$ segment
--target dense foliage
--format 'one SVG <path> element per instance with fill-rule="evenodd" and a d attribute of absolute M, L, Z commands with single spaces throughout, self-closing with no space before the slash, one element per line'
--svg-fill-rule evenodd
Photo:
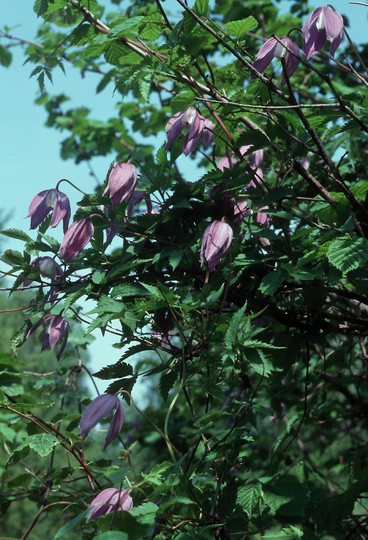
<path fill-rule="evenodd" d="M 280 539 L 354 539 L 368 536 L 367 489 L 367 423 L 368 219 L 366 166 L 368 79 L 364 58 L 368 47 L 352 44 L 341 16 L 325 5 L 314 11 L 305 1 L 290 1 L 289 13 L 280 12 L 277 0 L 175 1 L 181 16 L 172 16 L 166 2 L 113 1 L 115 9 L 107 12 L 98 0 L 36 0 L 33 11 L 42 20 L 35 43 L 27 44 L 24 52 L 40 87 L 37 102 L 48 111 L 48 126 L 65 132 L 61 155 L 78 163 L 113 154 L 115 162 L 106 164 L 106 177 L 93 192 L 81 196 L 78 208 L 70 208 L 68 193 L 79 187 L 56 177 L 30 202 L 29 217 L 34 234 L 12 229 L 2 233 L 25 242 L 23 253 L 8 248 L 2 255 L 14 280 L 11 288 L 35 293 L 25 308 L 26 321 L 12 341 L 13 353 L 39 335 L 40 347 L 56 352 L 50 372 L 74 358 L 73 377 L 88 369 L 77 355 L 94 329 L 113 333 L 122 358 L 114 364 L 106 350 L 106 366 L 94 376 L 110 382 L 106 394 L 97 398 L 68 385 L 68 399 L 50 416 L 56 396 L 26 383 L 29 375 L 16 357 L 2 356 L 1 407 L 4 412 L 0 434 L 7 457 L 3 464 L 1 506 L 10 523 L 14 501 L 29 499 L 37 502 L 37 510 L 17 536 L 38 539 L 37 528 L 49 523 L 50 537 L 105 540 L 221 538 Z M 94 119 L 88 107 L 68 108 L 68 98 L 50 84 L 54 70 L 66 65 L 97 74 L 97 92 L 117 92 L 122 96 L 116 118 Z M 1 39 L 2 64 L 10 63 L 8 44 L 16 38 L 3 31 Z M 65 231 L 61 244 L 52 236 L 54 227 Z M 95 429 L 101 421 L 107 432 L 100 441 Z M 77 321 L 88 323 L 84 342 Z M 45 389 L 54 375 L 40 378 Z"/>

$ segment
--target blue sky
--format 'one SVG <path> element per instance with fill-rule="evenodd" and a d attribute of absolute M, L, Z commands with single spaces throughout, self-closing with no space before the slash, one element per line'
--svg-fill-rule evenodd
<path fill-rule="evenodd" d="M 28 220 L 25 219 L 30 201 L 38 192 L 55 186 L 58 179 L 67 178 L 75 182 L 83 191 L 92 192 L 96 183 L 85 164 L 76 165 L 71 161 L 63 161 L 60 157 L 60 143 L 65 135 L 45 127 L 46 114 L 42 108 L 35 105 L 34 101 L 37 91 L 37 80 L 28 78 L 33 67 L 29 64 L 23 65 L 24 57 L 19 47 L 11 47 L 14 57 L 11 67 L 7 69 L 0 66 L 0 92 L 1 114 L 0 143 L 0 163 L 1 207 L 6 211 L 12 211 L 7 226 L 28 229 Z M 86 105 L 92 109 L 94 118 L 106 118 L 114 115 L 114 108 L 119 99 L 118 94 L 114 95 L 111 85 L 101 94 L 94 93 L 98 81 L 94 75 L 88 74 L 82 79 L 66 64 L 66 76 L 60 71 L 54 74 L 54 86 L 49 92 L 64 92 L 73 98 L 69 105 Z M 33 0 L 0 0 L 1 12 L 1 26 L 9 26 L 11 34 L 26 39 L 33 40 L 39 23 L 33 11 Z M 357 41 L 366 37 L 368 8 L 350 4 L 345 0 L 337 0 L 332 3 L 338 12 L 349 16 L 351 36 Z M 97 339 L 90 351 L 96 366 L 115 362 L 119 357 L 119 351 L 109 346 L 116 340 L 108 338 Z M 93 160 L 93 167 L 98 177 L 103 180 L 110 163 L 115 158 L 110 156 Z M 64 186 L 74 206 L 80 194 Z M 175 0 L 167 0 L 164 4 L 173 10 L 176 5 Z M 290 1 L 284 0 L 281 5 L 286 12 Z M 12 242 L 8 241 L 4 247 L 18 247 Z M 111 359 L 106 359 L 106 350 L 111 350 Z M 101 4 L 110 5 L 109 0 L 104 0 Z M 324 5 L 313 1 L 312 6 Z"/>

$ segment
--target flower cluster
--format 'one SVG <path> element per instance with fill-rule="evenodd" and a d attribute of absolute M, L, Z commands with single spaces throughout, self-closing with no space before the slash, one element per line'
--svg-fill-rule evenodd
<path fill-rule="evenodd" d="M 338 13 L 327 7 L 318 7 L 313 12 L 304 24 L 302 29 L 303 37 L 303 48 L 307 61 L 315 54 L 321 51 L 326 41 L 330 42 L 330 53 L 332 57 L 342 40 L 344 24 L 342 16 Z M 285 85 L 286 77 L 291 77 L 295 71 L 300 61 L 300 49 L 288 36 L 274 37 L 268 39 L 260 49 L 252 66 L 259 72 L 263 72 L 271 62 L 273 58 L 281 59 L 284 63 L 284 69 L 281 83 Z"/>
<path fill-rule="evenodd" d="M 166 148 L 170 149 L 175 141 L 183 130 L 186 134 L 183 143 L 183 152 L 186 156 L 198 147 L 201 141 L 206 149 L 212 144 L 214 137 L 214 130 L 215 126 L 213 122 L 203 117 L 194 107 L 190 107 L 186 111 L 182 111 L 174 114 L 167 124 L 166 128 L 167 138 Z"/>

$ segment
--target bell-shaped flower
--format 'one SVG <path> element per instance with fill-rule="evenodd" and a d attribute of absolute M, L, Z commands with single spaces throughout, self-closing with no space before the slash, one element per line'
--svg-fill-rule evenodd
<path fill-rule="evenodd" d="M 92 501 L 90 507 L 90 513 L 86 522 L 97 519 L 110 513 L 118 511 L 130 511 L 133 507 L 133 501 L 128 491 L 124 489 L 108 488 L 100 492 Z"/>
<path fill-rule="evenodd" d="M 130 218 L 134 216 L 136 206 L 137 206 L 144 200 L 146 205 L 147 213 L 147 214 L 151 214 L 152 212 L 152 202 L 150 198 L 149 194 L 144 191 L 139 190 L 135 190 L 128 204 L 127 213 L 128 218 Z"/>
<path fill-rule="evenodd" d="M 52 215 L 50 225 L 52 227 L 56 227 L 62 219 L 63 221 L 63 229 L 65 234 L 68 227 L 71 213 L 69 198 L 63 193 L 56 189 L 50 189 L 38 193 L 33 199 L 30 204 L 27 217 L 31 217 L 30 229 L 36 229 L 52 210 Z"/>
<path fill-rule="evenodd" d="M 108 184 L 103 194 L 108 193 L 111 200 L 112 206 L 116 206 L 126 200 L 132 195 L 137 182 L 137 172 L 135 167 L 131 163 L 118 162 L 113 168 L 109 176 Z"/>
<path fill-rule="evenodd" d="M 203 141 L 204 147 L 207 148 L 213 143 L 214 137 L 214 130 L 216 126 L 215 125 L 212 121 L 206 118 L 204 120 Z"/>
<path fill-rule="evenodd" d="M 91 239 L 94 233 L 94 227 L 92 223 L 89 219 L 85 218 L 73 223 L 66 232 L 62 241 L 60 248 L 60 256 L 65 261 L 70 261 L 81 252 Z"/>
<path fill-rule="evenodd" d="M 222 221 L 214 220 L 205 230 L 203 236 L 200 254 L 201 264 L 203 266 L 207 266 L 207 270 L 212 273 L 220 261 L 227 253 L 231 245 L 233 237 L 233 231 L 230 225 Z"/>
<path fill-rule="evenodd" d="M 69 324 L 66 319 L 59 315 L 47 314 L 31 327 L 26 335 L 26 339 L 43 324 L 45 326 L 41 335 L 41 352 L 48 348 L 54 350 L 58 344 L 60 346 L 56 355 L 59 360 L 66 346 L 69 332 Z"/>
<path fill-rule="evenodd" d="M 258 172 L 262 170 L 260 168 L 263 161 L 264 151 L 260 149 L 249 154 L 250 159 L 249 164 L 250 167 Z M 222 171 L 225 169 L 231 169 L 235 164 L 239 162 L 239 158 L 234 155 L 222 157 L 216 167 Z M 244 145 L 239 148 L 239 152 L 243 157 L 254 145 Z"/>
<path fill-rule="evenodd" d="M 32 261 L 31 260 L 30 267 L 32 268 L 41 275 L 51 279 L 50 295 L 49 298 L 50 302 L 54 302 L 57 298 L 58 286 L 64 274 L 63 270 L 59 264 L 50 256 L 45 256 L 41 257 L 38 257 Z M 34 280 L 30 278 L 26 278 L 23 283 L 23 287 L 28 287 Z"/>
<path fill-rule="evenodd" d="M 261 211 L 256 213 L 255 216 L 255 222 L 263 226 L 268 226 L 270 223 L 270 217 L 268 213 L 263 210 L 268 210 L 268 208 L 267 206 L 260 209 Z"/>
<path fill-rule="evenodd" d="M 102 394 L 94 399 L 86 408 L 81 418 L 80 425 L 81 434 L 82 438 L 86 438 L 91 430 L 105 417 L 113 413 L 112 420 L 105 440 L 104 449 L 119 435 L 124 421 L 124 410 L 120 400 L 116 395 L 106 394 Z"/>
<path fill-rule="evenodd" d="M 284 61 L 286 76 L 289 77 L 294 73 L 299 63 L 300 57 L 300 51 L 297 45 L 287 36 L 280 37 L 273 37 L 266 41 L 259 51 L 253 64 L 253 66 L 257 71 L 262 72 L 265 70 L 274 58 L 283 59 Z M 283 74 L 281 83 L 285 84 L 285 72 Z M 251 78 L 255 78 L 253 74 Z"/>
<path fill-rule="evenodd" d="M 330 42 L 330 54 L 333 56 L 335 52 L 342 40 L 344 24 L 342 16 L 337 12 L 332 10 L 327 7 L 319 7 L 313 11 L 313 12 L 304 24 L 302 29 L 304 40 L 304 51 L 306 55 L 306 59 L 309 60 L 312 55 L 321 51 L 326 41 Z"/>
<path fill-rule="evenodd" d="M 242 220 L 250 215 L 251 215 L 251 210 L 248 206 L 247 202 L 244 200 L 235 203 L 234 208 L 234 216 L 239 224 L 241 224 Z"/>
<path fill-rule="evenodd" d="M 32 261 L 31 260 L 30 266 L 33 268 L 43 276 L 50 278 L 53 281 L 58 281 L 62 277 L 64 273 L 61 267 L 52 257 L 48 256 L 41 256 L 43 257 L 38 257 Z M 33 280 L 26 278 L 23 283 L 24 286 L 27 286 L 31 284 Z"/>
<path fill-rule="evenodd" d="M 170 149 L 175 141 L 183 130 L 186 134 L 183 143 L 183 152 L 186 156 L 191 152 L 196 149 L 202 140 L 205 148 L 208 148 L 213 141 L 214 135 L 213 131 L 216 126 L 209 120 L 204 118 L 193 106 L 184 111 L 178 112 L 169 120 L 166 127 L 167 139 L 167 148 Z"/>

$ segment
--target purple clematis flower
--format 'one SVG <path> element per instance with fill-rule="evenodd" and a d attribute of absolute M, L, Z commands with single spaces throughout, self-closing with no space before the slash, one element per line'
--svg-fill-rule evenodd
<path fill-rule="evenodd" d="M 51 227 L 56 227 L 62 219 L 63 221 L 63 229 L 65 234 L 68 227 L 71 213 L 69 198 L 63 193 L 56 189 L 50 189 L 38 193 L 33 199 L 30 204 L 27 217 L 31 217 L 31 221 L 30 228 L 33 229 L 37 228 L 47 216 L 51 210 L 52 212 L 52 216 L 50 224 Z"/>
<path fill-rule="evenodd" d="M 169 150 L 176 139 L 177 139 L 182 131 L 186 132 L 183 143 L 183 151 L 184 155 L 188 155 L 191 152 L 196 149 L 202 140 L 206 149 L 212 144 L 214 136 L 213 131 L 216 125 L 211 121 L 204 118 L 193 106 L 184 111 L 176 113 L 168 122 L 166 127 L 167 139 L 167 147 Z"/>
<path fill-rule="evenodd" d="M 40 273 L 40 275 L 44 276 L 51 279 L 51 283 L 49 301 L 53 302 L 57 299 L 58 291 L 59 287 L 58 286 L 63 277 L 64 273 L 61 267 L 52 257 L 48 256 L 42 256 L 44 257 L 39 257 L 30 262 L 30 266 Z M 23 283 L 23 286 L 26 287 L 30 285 L 33 281 L 33 279 L 26 278 Z"/>
<path fill-rule="evenodd" d="M 204 231 L 200 254 L 201 264 L 202 266 L 207 265 L 208 272 L 212 272 L 219 263 L 221 259 L 226 255 L 231 245 L 233 237 L 233 230 L 228 224 L 222 221 L 215 220 Z"/>
<path fill-rule="evenodd" d="M 53 281 L 58 281 L 62 277 L 64 273 L 61 267 L 52 257 L 48 256 L 44 256 L 42 257 L 38 257 L 32 261 L 31 260 L 30 266 L 39 272 L 41 275 L 49 278 Z M 33 280 L 26 278 L 23 283 L 24 286 L 27 286 L 31 284 Z"/>
<path fill-rule="evenodd" d="M 147 214 L 151 214 L 152 212 L 152 202 L 150 198 L 149 194 L 144 191 L 139 190 L 135 190 L 128 204 L 127 213 L 128 218 L 130 218 L 134 216 L 135 211 L 135 207 L 144 200 L 146 204 Z"/>
<path fill-rule="evenodd" d="M 294 73 L 299 63 L 300 55 L 300 51 L 297 45 L 287 36 L 277 37 L 273 37 L 266 41 L 259 51 L 255 60 L 253 66 L 257 71 L 262 72 L 266 69 L 271 62 L 273 58 L 284 59 L 286 76 L 289 77 Z M 283 74 L 281 83 L 285 84 L 285 72 Z M 255 78 L 253 74 L 251 78 Z"/>
<path fill-rule="evenodd" d="M 207 148 L 213 143 L 214 137 L 214 130 L 216 126 L 215 125 L 212 121 L 206 118 L 204 120 L 203 141 L 205 148 Z"/>
<path fill-rule="evenodd" d="M 133 507 L 133 501 L 128 491 L 124 489 L 108 488 L 102 491 L 95 497 L 91 503 L 90 508 L 91 511 L 87 521 L 95 520 L 112 512 L 121 511 L 130 511 Z"/>
<path fill-rule="evenodd" d="M 239 224 L 240 225 L 244 218 L 249 217 L 247 216 L 251 215 L 251 211 L 248 206 L 247 202 L 244 200 L 235 203 L 234 208 L 234 216 Z"/>
<path fill-rule="evenodd" d="M 309 60 L 313 54 L 320 52 L 326 40 L 330 42 L 330 53 L 333 57 L 335 52 L 342 40 L 344 23 L 341 15 L 337 12 L 332 10 L 327 7 L 320 7 L 313 11 L 313 12 L 303 26 L 302 30 L 304 38 L 304 51 L 306 55 L 306 59 Z"/>
<path fill-rule="evenodd" d="M 93 400 L 86 408 L 81 418 L 80 425 L 81 434 L 82 438 L 86 438 L 89 433 L 104 417 L 110 415 L 115 410 L 108 432 L 107 436 L 105 440 L 104 449 L 119 435 L 124 421 L 124 410 L 120 400 L 116 395 L 106 394 L 102 394 Z"/>
<path fill-rule="evenodd" d="M 67 343 L 69 328 L 69 324 L 66 319 L 59 315 L 47 314 L 31 327 L 26 335 L 26 339 L 36 330 L 42 325 L 46 325 L 41 335 L 41 340 L 42 344 L 41 348 L 41 352 L 48 348 L 54 350 L 59 343 L 60 347 L 56 355 L 59 360 Z"/>
<path fill-rule="evenodd" d="M 116 206 L 127 199 L 132 195 L 137 182 L 137 172 L 135 167 L 129 163 L 119 162 L 114 167 L 109 175 L 108 184 L 103 194 L 109 193 L 110 199 L 111 197 L 112 206 Z"/>
<path fill-rule="evenodd" d="M 263 160 L 264 155 L 264 151 L 260 149 L 255 151 L 250 154 L 249 166 L 253 169 L 257 171 L 261 171 L 260 167 L 261 167 Z M 221 158 L 218 164 L 217 163 L 217 168 L 222 171 L 225 169 L 230 169 L 240 160 L 235 156 L 226 156 Z M 243 156 L 254 146 L 252 145 L 240 146 L 239 151 L 242 156 Z"/>
<path fill-rule="evenodd" d="M 66 232 L 60 247 L 60 255 L 63 260 L 70 261 L 77 255 L 78 255 L 91 239 L 94 233 L 94 227 L 91 221 L 86 218 L 73 223 Z"/>
<path fill-rule="evenodd" d="M 269 226 L 270 222 L 270 216 L 263 210 L 268 210 L 268 208 L 267 206 L 260 209 L 261 211 L 256 213 L 255 218 L 255 222 L 263 226 Z"/>

